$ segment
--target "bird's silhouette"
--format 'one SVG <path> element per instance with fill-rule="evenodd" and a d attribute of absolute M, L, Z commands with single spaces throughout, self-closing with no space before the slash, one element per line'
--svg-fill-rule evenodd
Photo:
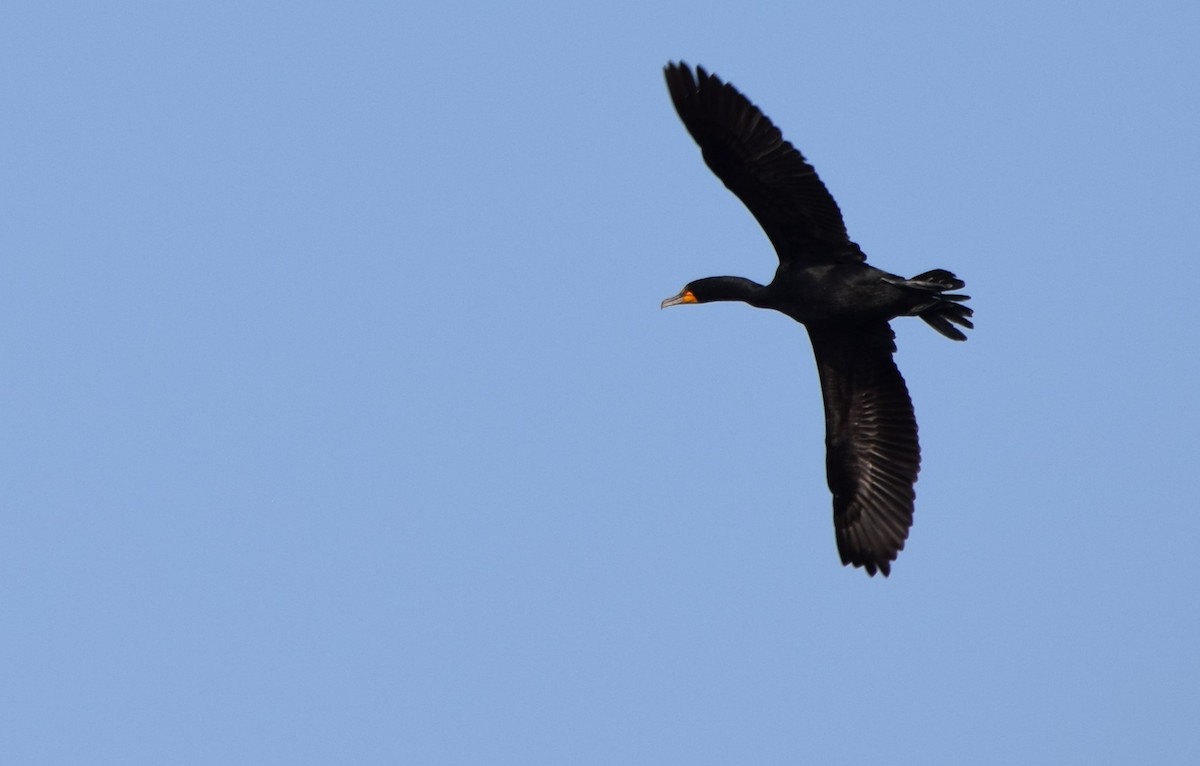
<path fill-rule="evenodd" d="M 710 277 L 691 282 L 661 306 L 720 301 L 738 301 L 779 311 L 805 326 L 812 343 L 822 389 L 826 421 L 827 477 L 832 494 L 835 535 L 842 562 L 887 576 L 911 528 L 920 457 L 915 416 L 907 387 L 893 360 L 896 343 L 888 321 L 899 316 L 918 316 L 949 339 L 966 340 L 958 326 L 972 328 L 972 309 L 962 304 L 969 296 L 950 293 L 966 285 L 953 274 L 939 268 L 908 279 L 871 267 L 859 246 L 849 239 L 838 205 L 801 153 L 783 138 L 778 128 L 738 90 L 704 69 L 682 63 L 665 66 L 666 84 L 678 115 L 698 145 L 709 168 L 749 209 L 772 242 L 780 261 L 773 280 L 765 286 L 741 277 Z"/>

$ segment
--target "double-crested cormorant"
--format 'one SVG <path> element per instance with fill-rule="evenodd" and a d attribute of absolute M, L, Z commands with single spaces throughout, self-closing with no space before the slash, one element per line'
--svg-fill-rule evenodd
<path fill-rule="evenodd" d="M 848 237 L 838 206 L 811 166 L 759 109 L 730 84 L 698 67 L 694 71 L 682 62 L 665 66 L 665 77 L 676 111 L 698 145 L 709 168 L 748 207 L 774 246 L 780 262 L 773 280 L 765 286 L 741 277 L 709 277 L 692 282 L 661 306 L 734 300 L 781 312 L 807 327 L 819 372 L 826 418 L 827 476 L 832 495 L 836 538 L 842 562 L 886 575 L 904 544 L 913 521 L 914 488 L 920 461 L 916 419 L 906 385 L 892 358 L 896 349 L 889 319 L 915 315 L 952 340 L 966 340 L 955 324 L 971 329 L 972 310 L 961 303 L 969 296 L 947 293 L 965 286 L 954 274 L 937 268 L 908 280 L 865 264 L 866 254 Z"/>

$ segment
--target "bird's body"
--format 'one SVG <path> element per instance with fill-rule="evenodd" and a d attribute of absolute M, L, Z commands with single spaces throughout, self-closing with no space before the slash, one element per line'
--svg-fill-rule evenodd
<path fill-rule="evenodd" d="M 962 341 L 966 337 L 955 325 L 972 328 L 966 296 L 950 293 L 965 286 L 952 273 L 938 269 L 907 279 L 869 266 L 861 249 L 846 234 L 840 211 L 811 166 L 762 113 L 732 86 L 698 67 L 695 73 L 683 63 L 667 65 L 665 72 L 669 91 L 678 114 L 699 146 L 710 169 L 746 204 L 774 245 L 780 260 L 774 279 L 765 286 L 742 277 L 711 277 L 690 282 L 680 294 L 663 302 L 663 306 L 720 301 L 739 301 L 780 312 L 805 325 L 814 349 L 825 407 L 828 482 L 833 495 L 835 531 L 842 562 L 887 575 L 912 525 L 914 487 L 920 462 L 916 423 L 908 391 L 892 357 L 895 347 L 889 320 L 901 316 L 919 316 L 946 337 Z"/>

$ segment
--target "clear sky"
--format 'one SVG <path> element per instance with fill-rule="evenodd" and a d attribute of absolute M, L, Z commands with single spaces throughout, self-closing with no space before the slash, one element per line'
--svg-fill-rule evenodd
<path fill-rule="evenodd" d="M 1200 344 L 1195 306 L 1200 220 L 1200 6 L 1193 2 L 846 3 L 6 3 L 0 13 L 0 471 L 0 749 L 11 764 L 951 764 L 1200 762 L 1200 590 L 1197 585 Z M 915 528 L 889 580 L 840 566 L 833 539 L 818 381 L 804 329 L 780 315 L 731 304 L 658 310 L 687 280 L 724 273 L 769 280 L 776 258 L 753 219 L 711 174 L 671 108 L 660 70 L 679 57 L 717 71 L 761 106 L 816 166 L 872 263 L 903 275 L 943 267 L 966 279 L 978 325 L 967 344 L 951 343 L 915 319 L 896 322 L 900 364 L 915 401 L 924 446 Z"/>

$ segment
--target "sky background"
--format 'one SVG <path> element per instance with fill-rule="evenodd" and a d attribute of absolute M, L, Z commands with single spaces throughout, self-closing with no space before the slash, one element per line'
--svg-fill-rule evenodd
<path fill-rule="evenodd" d="M 0 16 L 0 749 L 11 764 L 431 764 L 1200 763 L 1200 591 L 1197 586 L 1200 344 L 1195 307 L 1200 216 L 1200 6 L 1193 2 L 617 3 L 5 3 Z M 815 165 L 874 265 L 906 275 L 942 266 L 966 279 L 978 325 L 967 344 L 951 343 L 917 320 L 896 321 L 900 364 L 917 407 L 923 450 L 915 528 L 889 580 L 841 567 L 833 538 L 818 381 L 804 330 L 781 315 L 731 304 L 658 310 L 687 280 L 726 273 L 770 280 L 776 258 L 753 219 L 711 174 L 671 108 L 660 69 L 675 58 L 711 68 L 756 101 Z"/>

